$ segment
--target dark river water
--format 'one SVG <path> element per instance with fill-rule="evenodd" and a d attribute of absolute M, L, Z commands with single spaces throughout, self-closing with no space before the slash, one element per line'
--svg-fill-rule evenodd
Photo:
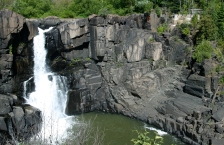
<path fill-rule="evenodd" d="M 91 124 L 89 129 L 90 131 L 90 137 L 96 135 L 94 134 L 99 134 L 99 137 L 103 137 L 103 141 L 102 144 L 105 145 L 133 145 L 133 144 L 130 139 L 137 138 L 137 133 L 133 130 L 137 130 L 140 132 L 144 132 L 145 130 L 149 132 L 148 136 L 153 138 L 154 136 L 155 138 L 155 131 L 148 129 L 152 127 L 152 126 L 146 124 L 140 121 L 126 117 L 121 115 L 113 114 L 108 114 L 97 112 L 93 112 L 91 113 L 87 113 L 83 115 L 77 116 L 76 117 L 80 122 L 85 121 L 91 120 Z M 172 135 L 166 134 L 164 135 L 163 136 L 163 141 L 162 145 L 186 145 L 186 144 L 182 142 L 177 138 Z M 90 145 L 93 143 L 86 143 Z"/>

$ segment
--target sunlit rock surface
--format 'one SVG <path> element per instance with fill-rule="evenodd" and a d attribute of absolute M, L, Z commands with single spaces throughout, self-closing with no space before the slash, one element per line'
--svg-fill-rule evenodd
<path fill-rule="evenodd" d="M 171 33 L 164 33 L 160 35 L 155 32 L 157 26 L 160 22 L 158 17 L 153 12 L 149 15 L 143 14 L 135 14 L 128 16 L 109 15 L 105 18 L 96 15 L 92 15 L 84 19 L 60 19 L 56 17 L 50 17 L 43 19 L 26 19 L 19 15 L 7 10 L 1 11 L 0 20 L 1 37 L 0 62 L 1 67 L 0 84 L 0 94 L 15 93 L 18 97 L 18 104 L 22 104 L 23 82 L 33 76 L 32 71 L 32 38 L 37 34 L 36 27 L 47 28 L 54 26 L 52 30 L 46 33 L 47 63 L 52 71 L 67 78 L 69 89 L 66 113 L 72 115 L 97 110 L 122 114 L 130 117 L 139 119 L 156 126 L 170 133 L 175 134 L 185 142 L 192 144 L 200 144 L 219 143 L 222 139 L 224 129 L 222 123 L 223 120 L 222 105 L 223 100 L 220 94 L 213 100 L 212 96 L 224 89 L 218 86 L 220 75 L 213 75 L 212 68 L 217 65 L 214 59 L 206 60 L 201 64 L 192 61 L 187 50 L 192 44 L 190 40 L 182 39 L 177 30 L 174 29 Z M 21 122 L 21 126 L 12 126 L 20 132 L 24 126 L 24 116 L 37 112 L 39 110 L 20 109 L 24 106 L 11 107 L 14 102 L 3 95 L 0 99 L 7 104 L 3 113 L 12 118 L 15 117 L 17 122 Z M 4 115 L 0 115 L 0 129 L 10 135 Z M 11 26 L 15 28 L 16 37 L 23 37 L 14 43 L 9 35 L 15 30 L 11 30 Z M 27 94 L 35 90 L 32 78 L 27 84 Z M 9 24 L 9 20 L 15 20 L 15 17 L 22 19 L 15 22 L 19 24 L 19 28 Z M 10 44 L 17 50 L 9 54 Z M 211 101 L 215 102 L 211 107 Z M 5 17 L 11 17 L 6 20 Z M 146 20 L 150 17 L 150 21 Z"/>

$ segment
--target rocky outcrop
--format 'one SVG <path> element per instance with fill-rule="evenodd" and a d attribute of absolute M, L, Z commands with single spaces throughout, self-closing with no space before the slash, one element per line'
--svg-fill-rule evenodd
<path fill-rule="evenodd" d="M 16 13 L 9 10 L 2 10 L 0 13 L 0 144 L 4 144 L 7 142 L 13 144 L 15 144 L 17 140 L 25 140 L 29 138 L 40 131 L 42 122 L 41 118 L 41 113 L 38 109 L 28 105 L 23 105 L 20 103 L 24 100 L 21 99 L 23 92 L 23 81 L 27 80 L 31 76 L 32 72 L 32 40 L 34 36 L 38 33 L 36 24 L 32 23 L 22 16 Z M 18 94 L 18 98 L 16 95 L 13 94 Z"/>
<path fill-rule="evenodd" d="M 0 71 L 1 69 L 0 76 L 0 93 L 13 93 L 18 92 L 18 88 L 17 87 L 14 83 L 14 76 L 18 76 L 27 71 L 32 67 L 32 38 L 36 35 L 38 34 L 37 26 L 36 24 L 31 22 L 22 16 L 16 13 L 9 10 L 4 10 L 0 11 Z M 17 80 L 22 79 L 23 82 L 22 76 L 16 78 Z M 27 79 L 26 77 L 25 80 Z M 16 82 L 19 83 L 21 82 Z"/>
<path fill-rule="evenodd" d="M 9 10 L 2 10 L 0 13 L 0 20 L 1 18 L 0 25 L 1 30 L 0 37 L 0 48 L 2 49 L 7 47 L 8 45 L 8 43 L 11 38 L 11 33 L 19 33 L 22 29 L 25 22 L 25 18 L 22 16 L 16 13 Z"/>
<path fill-rule="evenodd" d="M 116 15 L 109 15 L 105 18 L 93 15 L 83 19 L 60 19 L 56 17 L 50 17 L 42 19 L 23 19 L 22 29 L 16 28 L 18 33 L 7 33 L 10 35 L 7 46 L 1 49 L 1 59 L 0 57 L 1 71 L 0 80 L 2 84 L 0 88 L 0 93 L 16 93 L 20 99 L 14 103 L 8 102 L 11 106 L 6 108 L 5 115 L 0 115 L 0 130 L 6 129 L 7 123 L 1 117 L 10 116 L 13 112 L 14 120 L 14 127 L 17 134 L 29 132 L 27 125 L 31 122 L 36 122 L 37 126 L 41 122 L 36 118 L 24 122 L 27 115 L 39 114 L 39 110 L 35 109 L 30 106 L 20 106 L 23 93 L 23 87 L 22 82 L 29 79 L 26 85 L 28 89 L 26 93 L 31 92 L 34 88 L 32 76 L 32 39 L 37 32 L 36 27 L 47 28 L 53 26 L 54 28 L 46 34 L 47 63 L 54 72 L 67 77 L 69 87 L 66 111 L 67 115 L 72 115 L 97 110 L 106 112 L 123 114 L 130 117 L 139 119 L 176 135 L 189 144 L 207 144 L 220 142 L 223 137 L 223 109 L 222 105 L 224 100 L 221 93 L 224 88 L 218 84 L 221 73 L 215 76 L 212 72 L 217 65 L 215 59 L 206 60 L 201 64 L 194 62 L 187 51 L 191 44 L 190 42 L 181 39 L 173 33 L 164 33 L 160 35 L 155 32 L 156 28 L 160 21 L 155 13 L 151 13 L 149 22 L 147 14 L 135 14 L 128 16 L 121 17 Z M 11 43 L 14 50 L 12 54 L 8 54 Z M 12 36 L 24 38 L 14 41 Z M 13 137 L 7 129 L 7 136 Z M 8 100 L 1 97 L 3 102 Z M 23 18 L 19 14 L 17 18 Z M 20 122 L 21 126 L 15 126 Z"/>
<path fill-rule="evenodd" d="M 19 139 L 21 141 L 29 139 L 32 135 L 37 134 L 41 129 L 42 124 L 42 120 L 41 111 L 38 109 L 28 105 L 16 105 L 18 100 L 17 96 L 11 94 L 5 95 L 1 95 L 0 93 L 0 111 L 1 109 L 0 116 L 0 137 L 1 141 L 0 142 L 1 144 L 5 144 L 7 142 L 11 144 L 15 144 Z"/>
<path fill-rule="evenodd" d="M 12 35 L 16 33 L 20 33 L 25 26 L 24 26 L 25 24 L 29 31 L 29 35 L 28 39 L 30 40 L 38 33 L 37 28 L 34 23 L 30 23 L 30 21 L 26 21 L 26 18 L 12 11 L 8 10 L 1 10 L 0 13 L 0 43 L 1 41 L 0 45 L 1 53 L 4 53 L 4 48 L 6 52 L 7 51 L 10 50 L 5 48 L 9 47 L 9 42 L 13 37 Z M 23 39 L 27 39 L 27 37 L 23 37 Z"/>
<path fill-rule="evenodd" d="M 68 77 L 70 88 L 68 95 L 68 102 L 66 111 L 69 115 L 98 110 L 117 113 L 142 120 L 176 135 L 189 144 L 209 144 L 213 138 L 222 139 L 222 125 L 214 125 L 223 119 L 222 107 L 215 111 L 211 106 L 211 99 L 214 95 L 218 87 L 217 77 L 202 74 L 209 74 L 210 68 L 207 64 L 199 64 L 197 68 L 190 66 L 192 62 L 188 53 L 186 53 L 191 44 L 179 38 L 168 33 L 161 35 L 154 33 L 151 28 L 147 29 L 141 29 L 147 25 L 145 21 L 144 15 L 133 15 L 126 17 L 119 17 L 115 15 L 108 15 L 105 19 L 92 14 L 88 19 L 83 19 L 66 22 L 61 23 L 51 31 L 47 33 L 47 38 L 48 44 L 54 44 L 58 45 L 48 45 L 47 49 L 52 52 L 57 56 L 49 58 L 52 62 L 52 67 L 65 63 L 63 68 L 55 70 L 60 74 Z M 184 63 L 189 64 L 189 68 L 182 66 Z"/>

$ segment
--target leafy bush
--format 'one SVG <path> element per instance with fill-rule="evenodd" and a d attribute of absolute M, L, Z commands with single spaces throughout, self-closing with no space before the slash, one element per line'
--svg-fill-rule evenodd
<path fill-rule="evenodd" d="M 29 0 L 28 1 L 26 0 L 18 0 L 20 1 L 15 1 L 15 3 L 13 7 L 13 11 L 14 11 L 28 18 L 37 17 L 41 17 L 44 13 L 49 11 L 51 8 L 51 1 L 49 0 L 31 0 L 33 1 Z"/>
<path fill-rule="evenodd" d="M 187 26 L 187 28 L 185 28 L 182 30 L 182 34 L 186 35 L 186 36 L 190 35 L 190 30 Z"/>
<path fill-rule="evenodd" d="M 13 5 L 14 1 L 15 0 L 0 0 L 0 10 L 4 8 L 9 8 Z"/>
<path fill-rule="evenodd" d="M 157 31 L 160 35 L 161 34 L 166 31 L 168 30 L 167 25 L 166 24 L 162 24 L 164 25 L 160 25 L 157 29 Z"/>
<path fill-rule="evenodd" d="M 138 135 L 137 139 L 133 139 L 130 141 L 132 141 L 134 145 L 159 145 L 163 143 L 163 137 L 159 136 L 157 132 L 155 132 L 156 134 L 154 138 L 150 138 L 150 137 L 146 135 L 150 132 L 145 131 L 144 133 L 141 133 L 136 130 L 135 131 Z"/>
<path fill-rule="evenodd" d="M 144 6 L 144 12 L 146 12 L 150 13 L 153 7 L 153 3 L 151 2 L 150 2 L 145 5 Z"/>
<path fill-rule="evenodd" d="M 186 23 L 181 23 L 183 24 L 178 25 L 178 28 L 181 30 L 182 34 L 186 35 L 186 36 L 190 35 L 190 29 L 191 25 Z"/>
<path fill-rule="evenodd" d="M 139 13 L 144 13 L 145 12 L 150 13 L 151 11 L 152 8 L 153 10 L 153 3 L 151 1 L 145 0 L 138 0 L 136 3 L 135 11 Z"/>
<path fill-rule="evenodd" d="M 192 56 L 195 60 L 196 59 L 197 62 L 201 63 L 204 59 L 208 59 L 211 58 L 213 51 L 213 49 L 209 41 L 205 40 L 203 40 L 195 49 Z"/>
<path fill-rule="evenodd" d="M 155 11 L 158 17 L 159 16 L 161 15 L 161 11 L 159 7 L 157 6 L 155 7 Z"/>
<path fill-rule="evenodd" d="M 196 28 L 199 20 L 198 19 L 198 15 L 196 14 L 195 13 L 191 20 L 191 24 L 193 28 Z"/>
<path fill-rule="evenodd" d="M 221 49 L 221 48 L 216 47 L 216 49 L 214 49 L 214 52 L 218 61 L 221 62 L 223 61 L 223 55 Z"/>
<path fill-rule="evenodd" d="M 216 72 L 218 73 L 222 71 L 224 71 L 224 67 L 219 64 L 218 64 L 216 68 L 215 69 Z"/>
<path fill-rule="evenodd" d="M 210 15 L 205 14 L 201 16 L 201 20 L 199 21 L 199 25 L 197 34 L 196 35 L 197 43 L 200 43 L 203 39 L 210 40 L 215 40 L 217 32 L 217 26 L 215 24 L 213 19 L 211 15 Z"/>

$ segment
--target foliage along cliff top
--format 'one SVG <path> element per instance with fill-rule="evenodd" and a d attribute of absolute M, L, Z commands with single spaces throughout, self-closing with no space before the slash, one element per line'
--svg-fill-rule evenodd
<path fill-rule="evenodd" d="M 54 15 L 63 18 L 69 18 L 86 17 L 92 14 L 106 15 L 107 13 L 122 15 L 126 15 L 132 13 L 137 13 L 150 12 L 152 8 L 156 9 L 158 15 L 160 12 L 159 6 L 163 8 L 171 13 L 188 13 L 189 9 L 194 8 L 208 9 L 210 6 L 214 7 L 219 7 L 221 0 L 205 1 L 207 0 L 181 0 L 178 2 L 175 0 L 129 0 L 71 0 L 0 0 L 0 9 L 7 8 L 12 10 L 22 15 L 27 18 L 38 18 L 43 17 L 50 16 Z"/>

